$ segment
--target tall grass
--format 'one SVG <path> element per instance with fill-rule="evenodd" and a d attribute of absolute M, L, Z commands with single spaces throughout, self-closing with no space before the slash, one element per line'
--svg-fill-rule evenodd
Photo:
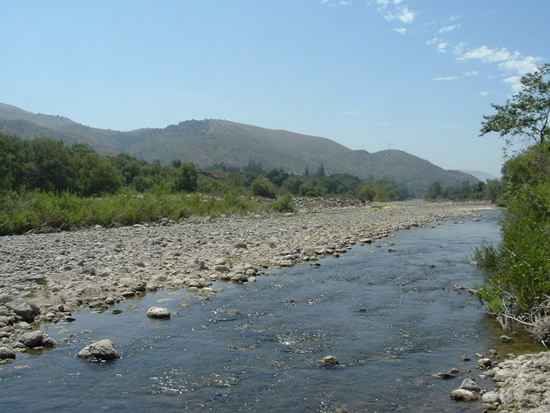
<path fill-rule="evenodd" d="M 144 194 L 123 193 L 116 195 L 107 195 L 102 197 L 84 198 L 67 192 L 58 194 L 35 191 L 6 192 L 0 199 L 0 235 L 19 234 L 36 229 L 66 229 L 99 225 L 106 226 L 129 225 L 145 222 L 153 222 L 165 217 L 177 221 L 193 215 L 204 216 L 239 215 L 274 211 L 287 212 L 293 210 L 292 197 L 287 197 L 270 203 L 266 203 L 244 197 L 232 191 L 223 197 L 214 197 L 197 194 L 169 194 L 160 192 Z"/>

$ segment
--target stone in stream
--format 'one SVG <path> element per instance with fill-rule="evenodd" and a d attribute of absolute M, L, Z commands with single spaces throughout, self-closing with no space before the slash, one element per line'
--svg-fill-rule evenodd
<path fill-rule="evenodd" d="M 452 400 L 459 401 L 474 401 L 478 399 L 477 394 L 472 391 L 464 389 L 457 389 L 452 391 L 450 396 Z"/>
<path fill-rule="evenodd" d="M 480 392 L 481 390 L 480 386 L 471 378 L 467 377 L 463 381 L 459 389 L 463 389 L 475 392 Z"/>
<path fill-rule="evenodd" d="M 340 364 L 339 360 L 334 356 L 328 355 L 330 356 L 326 356 L 316 362 L 319 364 L 323 366 L 336 366 Z"/>
<path fill-rule="evenodd" d="M 5 361 L 10 361 L 15 360 L 16 356 L 16 352 L 13 350 L 9 348 L 5 347 L 0 347 L 0 362 Z"/>
<path fill-rule="evenodd" d="M 57 347 L 57 342 L 49 336 L 40 330 L 36 330 L 23 334 L 19 341 L 23 344 L 28 348 L 45 347 Z"/>
<path fill-rule="evenodd" d="M 90 361 L 100 361 L 115 360 L 121 357 L 115 349 L 112 341 L 108 339 L 104 339 L 90 344 L 78 352 L 76 356 L 80 358 L 84 358 Z"/>
<path fill-rule="evenodd" d="M 171 316 L 169 309 L 160 307 L 151 307 L 147 312 L 147 317 L 155 319 L 169 319 Z"/>

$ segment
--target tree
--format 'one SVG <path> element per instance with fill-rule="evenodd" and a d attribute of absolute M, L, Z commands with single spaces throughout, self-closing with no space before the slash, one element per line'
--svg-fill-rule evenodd
<path fill-rule="evenodd" d="M 491 132 L 497 132 L 504 138 L 508 147 L 512 141 L 506 136 L 516 136 L 525 137 L 533 141 L 536 145 L 541 146 L 550 138 L 550 127 L 548 123 L 550 114 L 550 64 L 543 64 L 533 73 L 527 74 L 521 78 L 522 89 L 507 100 L 505 105 L 491 105 L 496 111 L 495 115 L 483 116 L 481 136 Z"/>
<path fill-rule="evenodd" d="M 195 167 L 193 163 L 182 163 L 175 180 L 175 190 L 179 191 L 190 192 L 195 192 L 198 187 L 198 176 Z"/>

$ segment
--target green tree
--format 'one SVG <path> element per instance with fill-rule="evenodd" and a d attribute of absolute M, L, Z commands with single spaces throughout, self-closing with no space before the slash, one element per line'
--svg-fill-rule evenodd
<path fill-rule="evenodd" d="M 198 187 L 198 177 L 196 169 L 193 163 L 183 163 L 179 169 L 175 181 L 174 188 L 176 191 L 191 192 L 195 192 Z"/>
<path fill-rule="evenodd" d="M 494 115 L 483 116 L 481 136 L 494 131 L 504 138 L 508 146 L 512 143 L 509 137 L 518 136 L 530 139 L 533 143 L 540 146 L 549 139 L 550 131 L 549 121 L 550 109 L 550 64 L 546 64 L 537 68 L 536 72 L 525 75 L 521 79 L 521 90 L 506 101 L 505 105 L 491 104 L 496 111 Z"/>
<path fill-rule="evenodd" d="M 359 187 L 357 191 L 357 195 L 361 200 L 366 201 L 373 201 L 376 194 L 375 190 L 372 185 L 372 184 L 368 183 L 364 183 Z"/>
<path fill-rule="evenodd" d="M 436 200 L 442 197 L 443 193 L 443 189 L 441 183 L 438 181 L 434 181 L 430 186 L 423 197 L 427 200 Z"/>

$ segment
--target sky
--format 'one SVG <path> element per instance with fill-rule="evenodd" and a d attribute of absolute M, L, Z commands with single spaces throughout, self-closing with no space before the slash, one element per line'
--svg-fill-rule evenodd
<path fill-rule="evenodd" d="M 115 0 L 0 0 L 0 101 L 31 112 L 65 116 L 88 126 L 126 131 L 147 127 L 162 127 L 192 119 L 220 119 L 329 138 L 349 148 L 374 152 L 390 148 L 403 150 L 447 169 L 481 170 L 498 176 L 503 162 L 503 140 L 497 135 L 478 136 L 483 116 L 495 113 L 490 103 L 502 104 L 519 90 L 519 77 L 550 61 L 549 0 Z"/>

